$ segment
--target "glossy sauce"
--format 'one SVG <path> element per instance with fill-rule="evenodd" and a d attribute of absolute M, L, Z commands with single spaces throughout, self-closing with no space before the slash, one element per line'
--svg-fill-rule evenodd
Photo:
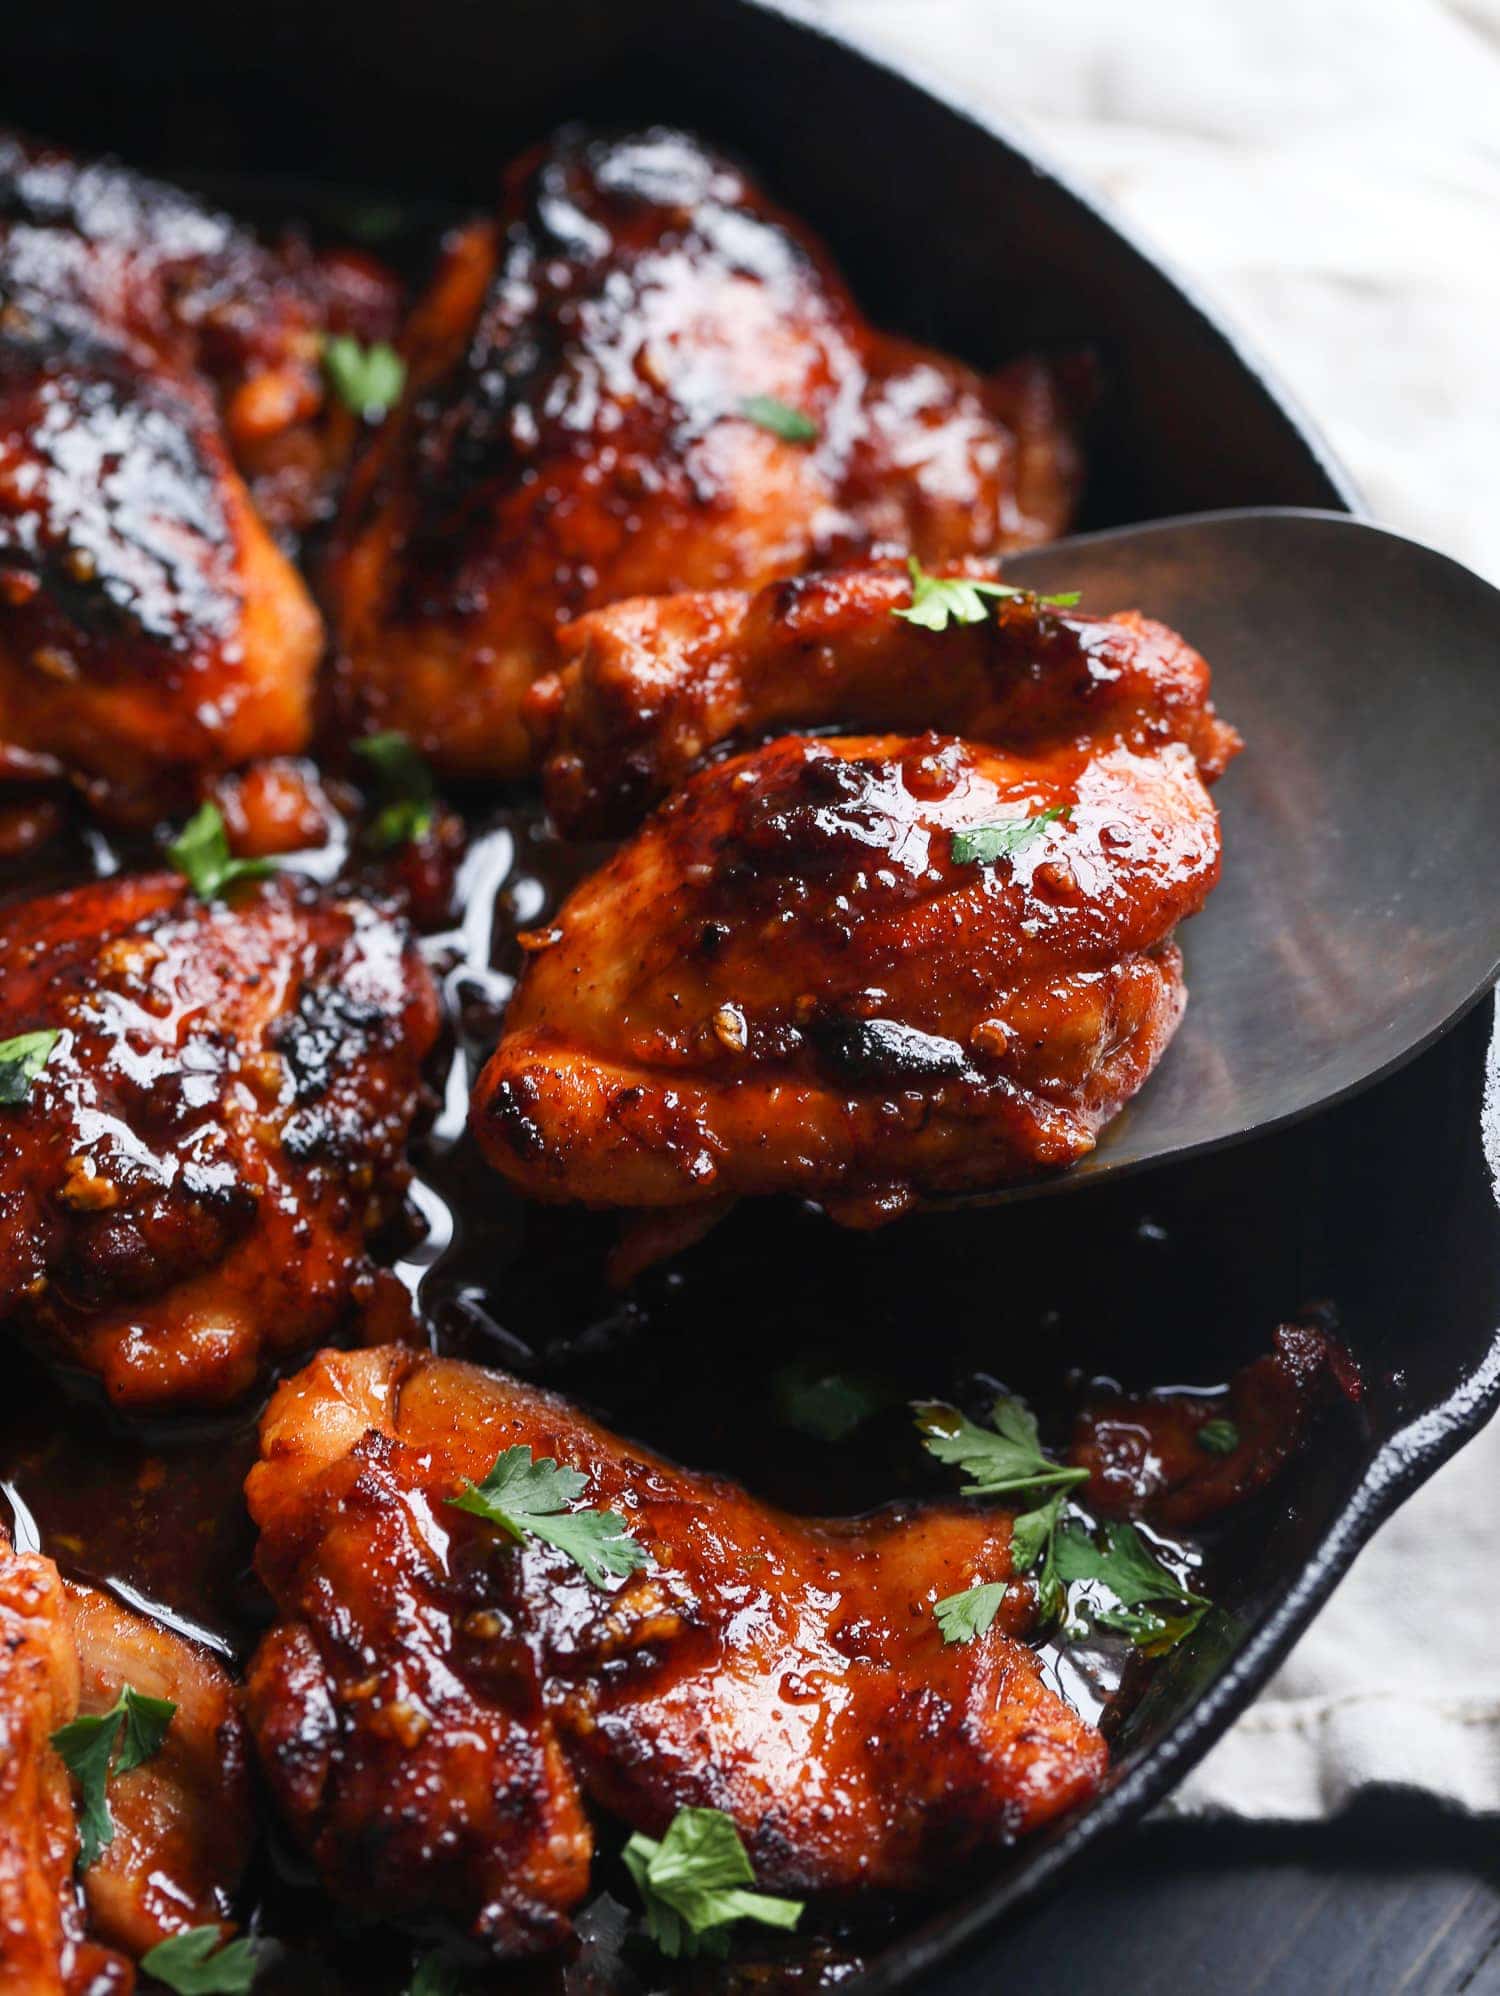
<path fill-rule="evenodd" d="M 477 824 L 454 873 L 452 925 L 429 932 L 422 945 L 442 987 L 451 1035 L 431 1066 L 432 1105 L 406 1219 L 385 1248 L 421 1307 L 435 1350 L 497 1366 L 564 1391 L 620 1429 L 685 1462 L 735 1474 L 759 1495 L 805 1513 L 847 1514 L 899 1496 L 951 1493 L 952 1479 L 925 1458 L 905 1403 L 914 1396 L 953 1397 L 978 1412 L 1001 1382 L 1010 1339 L 955 1279 L 963 1215 L 853 1237 L 792 1201 L 741 1208 L 686 1257 L 653 1270 L 626 1296 L 610 1291 L 603 1274 L 615 1222 L 593 1215 L 524 1207 L 483 1164 L 465 1127 L 469 1086 L 492 1045 L 523 957 L 516 931 L 542 925 L 600 850 L 560 844 L 524 802 Z M 0 1412 L 0 1476 L 21 1544 L 37 1542 L 71 1575 L 97 1582 L 241 1662 L 267 1622 L 270 1605 L 250 1569 L 254 1538 L 240 1495 L 264 1394 L 229 1415 L 123 1423 L 86 1381 L 60 1381 L 13 1348 L 10 1391 Z M 813 1919 L 777 1972 L 822 1987 L 843 1979 L 858 1954 L 921 1909 L 870 1903 Z M 875 1410 L 844 1440 L 819 1439 L 800 1426 L 786 1363 L 798 1353 L 816 1370 L 860 1374 Z M 1043 1645 L 1048 1680 L 1086 1717 L 1109 1725 L 1127 1659 L 1118 1642 Z M 325 1902 L 276 1850 L 261 1871 L 256 1924 L 272 1935 L 308 1934 L 319 1961 L 330 1951 Z M 608 1898 L 580 1923 L 586 1944 L 577 1963 L 502 1971 L 505 1987 L 632 1988 L 631 1972 L 602 1940 L 619 1924 Z M 145 859 L 89 830 L 6 869 L 4 891 L 40 891 Z M 267 1988 L 399 1988 L 389 1964 L 405 1942 L 333 1941 L 334 1981 L 304 1979 L 295 1954 Z M 1052 1447 L 1067 1446 L 1067 1414 L 1085 1390 L 1053 1368 L 1047 1377 L 1003 1380 L 1034 1398 Z M 595 1878 L 633 1904 L 607 1846 Z M 324 876 L 349 857 L 338 844 L 306 862 Z M 1163 1553 L 1185 1569 L 1197 1560 L 1190 1547 L 1161 1540 Z M 924 1282 L 920 1257 L 938 1241 L 943 1258 Z M 985 1216 L 991 1233 L 1017 1228 L 1011 1214 Z M 719 1985 L 732 1987 L 739 1970 L 717 1967 Z M 1027 1314 L 1044 1325 L 1049 1305 L 1038 1301 Z M 932 1313 L 923 1331 L 918 1300 L 925 1292 Z"/>
<path fill-rule="evenodd" d="M 1064 1369 L 1089 1354 L 1127 1372 L 1165 1292 L 1202 1291 L 1204 1274 L 1187 1234 L 1161 1228 L 1136 1187 L 1093 1200 L 1088 1253 L 1081 1253 L 1069 1202 L 913 1219 L 873 1235 L 849 1235 L 792 1200 L 742 1206 L 696 1247 L 619 1296 L 604 1280 L 613 1220 L 523 1206 L 483 1164 L 465 1128 L 469 1094 L 524 960 L 516 932 L 541 926 L 604 849 L 558 843 L 530 798 L 476 818 L 455 875 L 452 922 L 428 918 L 425 950 L 441 982 L 450 1032 L 431 1069 L 432 1117 L 418 1145 L 408 1221 L 392 1228 L 384 1252 L 418 1299 L 434 1348 L 559 1388 L 615 1427 L 686 1463 L 734 1474 L 757 1495 L 806 1514 L 851 1514 L 897 1496 L 951 1493 L 954 1479 L 924 1456 L 906 1401 L 946 1395 L 978 1412 L 1001 1381 L 1039 1408 L 1046 1444 L 1059 1451 L 1090 1382 Z M 270 1605 L 250 1568 L 254 1537 L 240 1495 L 264 1392 L 223 1417 L 122 1422 L 86 1380 L 56 1378 L 12 1342 L 0 1416 L 0 1483 L 15 1536 L 238 1663 L 265 1627 Z M 868 1899 L 852 1914 L 817 1908 L 786 1944 L 748 1930 L 735 1964 L 668 1969 L 632 1932 L 634 1900 L 607 1830 L 575 1959 L 466 1975 L 465 1987 L 628 1996 L 667 1984 L 726 1990 L 832 1987 L 933 1907 Z M 287 1944 L 257 1989 L 368 1996 L 404 1989 L 420 1938 L 352 1932 L 272 1830 L 241 1909 L 250 1926 Z M 149 842 L 120 843 L 80 823 L 45 844 L 31 838 L 56 807 L 0 801 L 0 896 L 30 895 L 156 861 Z M 1142 1687 L 1147 1672 L 1115 1642 L 1042 1646 L 1048 1677 L 1084 1716 L 1113 1726 Z M 827 1440 L 792 1420 L 787 1361 L 796 1353 L 812 1371 L 860 1375 L 875 1409 L 846 1439 Z M 292 861 L 321 880 L 352 864 L 346 839 Z M 1286 1307 L 1283 1272 L 1271 1271 L 1246 1308 Z M 1157 1538 L 1163 1554 L 1186 1570 L 1194 1548 Z"/>

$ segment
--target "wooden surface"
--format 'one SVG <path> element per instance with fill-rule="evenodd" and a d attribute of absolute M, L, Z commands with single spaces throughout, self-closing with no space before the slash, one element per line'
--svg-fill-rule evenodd
<path fill-rule="evenodd" d="M 1367 1802 L 1332 1825 L 1265 1828 L 1229 1823 L 1166 1823 L 1147 1826 L 932 1989 L 933 1996 L 1156 1996 L 1398 1996 L 1500 1996 L 1500 1833 L 1492 1820 L 1446 1818 L 1430 1802 Z"/>

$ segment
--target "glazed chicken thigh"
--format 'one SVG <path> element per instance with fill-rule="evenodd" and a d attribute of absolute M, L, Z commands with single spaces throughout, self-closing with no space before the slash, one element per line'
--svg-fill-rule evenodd
<path fill-rule="evenodd" d="M 0 1041 L 49 1030 L 61 1035 L 21 1100 L 0 1104 L 0 1310 L 53 1355 L 99 1376 L 113 1400 L 132 1407 L 219 1403 L 246 1389 L 263 1362 L 335 1333 L 352 1315 L 404 1318 L 404 1292 L 368 1262 L 365 1236 L 393 1207 L 405 1182 L 404 1144 L 418 1098 L 420 1064 L 437 1032 L 436 990 L 402 923 L 382 906 L 280 878 L 235 888 L 229 901 L 200 902 L 175 874 L 111 880 L 0 910 Z"/>
<path fill-rule="evenodd" d="M 569 620 L 621 597 L 742 586 L 880 552 L 915 552 L 928 562 L 1026 544 L 1058 533 L 1071 511 L 1078 466 L 1057 386 L 1042 364 L 1022 361 L 993 378 L 867 326 L 824 250 L 729 161 L 682 133 L 656 129 L 608 139 L 567 132 L 512 170 L 497 221 L 457 234 L 406 335 L 409 393 L 352 478 L 330 589 L 348 695 L 372 726 L 405 730 L 445 770 L 472 775 L 514 775 L 534 756 L 520 704 Z"/>
<path fill-rule="evenodd" d="M 995 602 L 982 620 L 933 630 L 906 621 L 914 589 L 905 567 L 893 563 L 773 583 L 755 594 L 727 591 L 625 601 L 580 619 L 560 636 L 561 668 L 538 682 L 527 702 L 528 717 L 551 751 L 543 769 L 548 807 L 559 828 L 576 836 L 624 829 L 718 745 L 774 732 L 821 727 L 911 733 L 932 727 L 1024 754 L 1065 743 L 1123 741 L 1140 750 L 1178 739 L 1189 746 L 1205 781 L 1213 782 L 1239 748 L 1239 736 L 1213 711 L 1206 661 L 1175 632 L 1133 611 L 1104 619 L 1019 594 Z M 938 574 L 996 581 L 992 563 L 939 564 Z"/>
<path fill-rule="evenodd" d="M 224 1922 L 251 1844 L 252 1820 L 244 1736 L 229 1676 L 210 1656 L 94 1588 L 65 1583 L 50 1558 L 14 1552 L 0 1536 L 0 1832 L 0 1990 L 22 1996 L 121 1996 L 134 1985 L 129 1962 L 176 1932 Z M 105 1798 L 113 1834 L 97 1858 L 74 1878 L 80 1850 L 72 1783 L 51 1737 L 77 1716 L 110 1712 L 125 1687 L 176 1707 L 159 1748 L 136 1769 L 110 1772 Z"/>
<path fill-rule="evenodd" d="M 112 1996 L 131 1987 L 129 1965 L 85 1938 L 83 1909 L 72 1879 L 78 1844 L 67 1771 L 50 1745 L 51 1734 L 77 1713 L 78 1663 L 70 1638 L 62 1579 L 50 1559 L 14 1554 L 0 1541 L 0 1830 L 0 1989 L 7 1996 L 79 1996 L 94 1987 Z"/>
<path fill-rule="evenodd" d="M 1093 1791 L 1105 1770 L 1104 1742 L 1044 1685 L 1036 1656 L 1014 1637 L 1032 1616 L 1029 1587 L 1011 1588 L 997 1625 L 974 1643 L 944 1645 L 932 1604 L 973 1581 L 1009 1576 L 1009 1518 L 966 1506 L 888 1510 L 863 1519 L 822 1524 L 781 1515 L 723 1480 L 684 1471 L 621 1441 L 548 1394 L 487 1371 L 401 1349 L 322 1354 L 273 1398 L 246 1494 L 261 1535 L 256 1564 L 280 1611 L 248 1671 L 248 1718 L 275 1799 L 338 1897 L 384 1917 L 451 1917 L 503 1954 L 555 1944 L 588 1887 L 592 1838 L 584 1797 L 658 1835 L 681 1805 L 711 1806 L 732 1816 L 764 1889 L 798 1892 L 934 1884 L 968 1852 L 1032 1829 Z M 534 1538 L 519 1544 L 448 1502 L 514 1446 L 587 1475 L 586 1503 L 618 1512 L 650 1562 L 619 1584 L 596 1588 L 567 1555 Z"/>
<path fill-rule="evenodd" d="M 928 1194 L 969 1192 L 1077 1160 L 1150 1071 L 1180 1017 L 1184 993 L 1174 928 L 1200 907 L 1219 876 L 1219 823 L 1188 748 L 1060 747 L 1030 758 L 932 735 L 781 740 L 698 773 L 564 903 L 550 929 L 526 938 L 533 952 L 475 1096 L 472 1123 L 489 1160 L 533 1198 L 642 1208 L 683 1207 L 778 1190 L 819 1199 L 837 1219 L 872 1225 Z"/>
<path fill-rule="evenodd" d="M 320 358 L 325 330 L 377 337 L 393 320 L 396 293 L 387 279 L 355 258 L 315 257 L 293 240 L 273 250 L 177 191 L 108 164 L 91 164 L 0 134 L 0 781 L 65 773 L 86 784 L 97 804 L 117 814 L 151 816 L 201 775 L 306 744 L 323 627 L 309 593 L 273 536 L 303 527 L 325 507 L 335 462 L 352 436 L 351 422 L 329 416 Z"/>

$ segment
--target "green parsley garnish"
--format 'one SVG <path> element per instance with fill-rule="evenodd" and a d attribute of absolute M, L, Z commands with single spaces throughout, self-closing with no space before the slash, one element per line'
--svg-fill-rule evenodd
<path fill-rule="evenodd" d="M 408 223 L 410 212 L 403 204 L 370 202 L 358 204 L 348 212 L 345 223 L 350 234 L 363 244 L 374 245 L 385 243 L 398 234 Z"/>
<path fill-rule="evenodd" d="M 406 365 L 394 348 L 382 341 L 365 348 L 351 335 L 330 335 L 323 338 L 322 361 L 329 380 L 345 405 L 357 416 L 369 421 L 379 421 L 399 399 L 405 383 Z"/>
<path fill-rule="evenodd" d="M 955 864 L 993 864 L 1003 857 L 1013 857 L 1033 841 L 1050 824 L 1071 818 L 1071 806 L 1055 806 L 1033 817 L 966 829 L 953 833 L 951 841 L 951 857 Z"/>
<path fill-rule="evenodd" d="M 1094 1623 L 1126 1636 L 1149 1654 L 1163 1654 L 1194 1631 L 1211 1605 L 1158 1561 L 1138 1531 L 1127 1523 L 1106 1526 L 1098 1542 L 1078 1522 L 1062 1523 L 1070 1492 L 1088 1478 L 1088 1470 L 1056 1465 L 1041 1451 L 1036 1420 L 1023 1401 L 1004 1395 L 991 1410 L 992 1430 L 983 1428 L 942 1403 L 920 1404 L 915 1411 L 928 1449 L 939 1461 L 962 1468 L 972 1480 L 961 1487 L 964 1495 L 985 1496 L 1011 1494 L 1029 1498 L 1033 1505 L 1012 1520 L 1011 1565 L 1013 1576 L 1035 1571 L 1038 1609 L 1048 1620 L 1062 1614 L 1069 1582 L 1093 1583 L 1107 1589 L 1113 1603 L 1091 1608 Z M 971 1641 L 989 1631 L 1005 1596 L 1005 1584 L 987 1581 L 936 1602 L 934 1612 L 945 1642 Z"/>
<path fill-rule="evenodd" d="M 833 1443 L 844 1441 L 869 1418 L 898 1397 L 878 1379 L 804 1358 L 792 1361 L 777 1370 L 773 1382 L 777 1410 L 786 1425 L 818 1440 Z"/>
<path fill-rule="evenodd" d="M 1036 1420 L 1024 1401 L 1012 1396 L 999 1396 L 991 1407 L 991 1428 L 980 1427 L 947 1403 L 918 1403 L 914 1410 L 929 1453 L 946 1465 L 960 1467 L 972 1480 L 961 1487 L 964 1495 L 985 1496 L 1034 1491 L 1053 1486 L 1071 1487 L 1087 1479 L 1088 1470 L 1056 1464 L 1041 1451 Z"/>
<path fill-rule="evenodd" d="M 534 1461 L 531 1447 L 517 1444 L 502 1452 L 481 1483 L 466 1482 L 461 1494 L 447 1500 L 451 1505 L 487 1520 L 520 1542 L 529 1537 L 541 1540 L 572 1558 L 595 1587 L 604 1587 L 609 1576 L 624 1577 L 649 1564 L 649 1554 L 629 1535 L 624 1518 L 611 1510 L 586 1509 L 572 1512 L 567 1508 L 587 1487 L 588 1477 L 573 1469 L 561 1469 L 552 1457 Z"/>
<path fill-rule="evenodd" d="M 1056 1561 L 1058 1527 L 1069 1495 L 1066 1488 L 1033 1509 L 1018 1515 L 1012 1521 L 1011 1564 L 1014 1573 L 1035 1572 L 1038 1608 L 1043 1618 L 1050 1621 L 1061 1614 L 1066 1604 L 1065 1588 Z"/>
<path fill-rule="evenodd" d="M 1000 1396 L 991 1408 L 991 1429 L 982 1428 L 944 1403 L 921 1403 L 915 1410 L 928 1450 L 942 1463 L 961 1468 L 972 1480 L 962 1486 L 962 1494 L 981 1496 L 1012 1494 L 1032 1500 L 1032 1507 L 1017 1514 L 1012 1522 L 1011 1565 L 1013 1576 L 1035 1571 L 1039 1609 L 1049 1619 L 1061 1611 L 1064 1593 L 1055 1568 L 1054 1547 L 1058 1525 L 1070 1491 L 1088 1478 L 1088 1470 L 1057 1465 L 1041 1450 L 1036 1419 L 1024 1402 L 1013 1396 Z M 1006 1592 L 1004 1583 L 984 1583 L 938 1601 L 934 1610 L 945 1641 L 967 1641 L 989 1630 Z"/>
<path fill-rule="evenodd" d="M 436 816 L 436 795 L 432 774 L 425 760 L 403 733 L 388 730 L 361 738 L 354 745 L 354 752 L 371 767 L 382 805 L 365 833 L 370 845 L 383 850 L 420 839 L 430 831 Z"/>
<path fill-rule="evenodd" d="M 1106 1525 L 1099 1543 L 1080 1527 L 1072 1524 L 1058 1534 L 1055 1550 L 1057 1570 L 1061 1580 L 1101 1583 L 1119 1605 L 1093 1609 L 1093 1618 L 1100 1626 L 1123 1634 L 1149 1654 L 1162 1654 L 1192 1633 L 1212 1605 L 1206 1598 L 1194 1593 L 1156 1559 L 1137 1530 L 1129 1524 Z M 1169 1605 L 1177 1612 L 1158 1612 L 1148 1604 Z"/>
<path fill-rule="evenodd" d="M 174 1702 L 145 1696 L 126 1684 L 110 1711 L 76 1718 L 53 1733 L 49 1741 L 80 1786 L 82 1803 L 78 1818 L 81 1869 L 90 1868 L 113 1839 L 115 1830 L 105 1793 L 113 1759 L 115 1773 L 127 1773 L 149 1759 L 160 1749 L 177 1708 Z"/>
<path fill-rule="evenodd" d="M 180 1996 L 247 1996 L 256 1978 L 262 1946 L 245 1936 L 220 1945 L 221 1929 L 216 1925 L 203 1925 L 175 1934 L 151 1948 L 141 1959 L 141 1968 Z"/>
<path fill-rule="evenodd" d="M 1024 589 L 1000 583 L 966 577 L 944 578 L 928 574 L 915 556 L 907 558 L 912 585 L 911 605 L 895 609 L 892 614 L 924 629 L 942 632 L 950 623 L 971 624 L 984 622 L 988 614 L 985 598 L 1005 600 L 1034 594 Z M 1079 602 L 1081 591 L 1038 596 L 1035 600 L 1046 607 L 1071 608 Z"/>
<path fill-rule="evenodd" d="M 404 1996 L 460 1996 L 463 1988 L 463 1972 L 460 1963 L 443 1948 L 429 1950 L 417 1961 Z"/>
<path fill-rule="evenodd" d="M 264 878 L 276 870 L 269 859 L 237 859 L 231 855 L 222 815 L 214 803 L 206 801 L 167 849 L 167 857 L 201 899 L 209 900 L 222 896 L 227 889 L 242 882 Z"/>
<path fill-rule="evenodd" d="M 740 402 L 739 412 L 743 417 L 785 441 L 797 443 L 814 443 L 820 435 L 818 424 L 803 412 L 772 396 L 756 394 Z"/>
<path fill-rule="evenodd" d="M 46 1065 L 61 1036 L 59 1029 L 42 1029 L 0 1041 L 0 1105 L 16 1105 L 27 1098 L 31 1085 Z"/>
<path fill-rule="evenodd" d="M 1199 1446 L 1213 1455 L 1228 1456 L 1239 1446 L 1240 1437 L 1238 1428 L 1231 1419 L 1220 1417 L 1205 1422 L 1196 1432 L 1196 1439 Z"/>
<path fill-rule="evenodd" d="M 802 1902 L 756 1891 L 753 1868 L 731 1817 L 714 1809 L 680 1807 L 661 1841 L 637 1833 L 626 1843 L 622 1858 L 644 1900 L 647 1933 L 668 1958 L 727 1951 L 727 1927 L 743 1918 L 786 1930 L 794 1929 L 803 1909 Z"/>
<path fill-rule="evenodd" d="M 974 1584 L 967 1589 L 938 1601 L 934 1611 L 944 1642 L 950 1644 L 971 1641 L 987 1632 L 995 1620 L 1007 1590 L 1005 1582 Z"/>

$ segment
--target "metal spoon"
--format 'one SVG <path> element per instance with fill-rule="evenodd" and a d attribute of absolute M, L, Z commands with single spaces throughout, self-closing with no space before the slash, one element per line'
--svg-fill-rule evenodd
<path fill-rule="evenodd" d="M 1215 790 L 1224 828 L 1224 876 L 1206 910 L 1181 931 L 1190 994 L 1185 1019 L 1154 1076 L 1079 1167 L 1000 1197 L 1064 1190 L 1251 1138 L 1321 1109 L 1377 1081 L 1430 1045 L 1488 990 L 1500 969 L 1500 592 L 1445 556 L 1348 516 L 1285 508 L 1218 513 L 1077 537 L 1005 562 L 1006 578 L 1043 592 L 1081 588 L 1085 609 L 1136 607 L 1180 630 L 1211 662 L 1215 704 L 1242 731 L 1247 748 Z"/>

